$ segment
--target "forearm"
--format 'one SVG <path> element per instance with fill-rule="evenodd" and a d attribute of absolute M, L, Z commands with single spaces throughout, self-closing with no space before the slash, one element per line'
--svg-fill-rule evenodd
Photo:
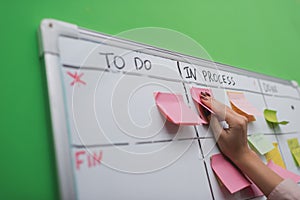
<path fill-rule="evenodd" d="M 249 151 L 233 161 L 239 169 L 251 179 L 261 190 L 265 195 L 266 196 L 268 196 L 272 191 L 279 183 L 283 181 L 283 179 L 278 175 L 266 166 L 254 152 L 250 151 Z"/>
<path fill-rule="evenodd" d="M 247 125 L 248 121 L 245 117 L 240 115 L 232 110 L 228 107 L 212 98 L 209 94 L 201 93 L 200 97 L 202 102 L 207 106 L 212 109 L 214 113 L 210 119 L 210 127 L 214 134 L 216 140 L 221 151 L 230 159 L 235 163 L 238 168 L 245 174 L 261 189 L 263 193 L 267 196 L 271 193 L 276 186 L 284 180 L 265 165 L 255 153 L 249 149 L 247 142 Z M 219 120 L 224 120 L 228 123 L 228 128 L 224 129 L 220 124 Z"/>

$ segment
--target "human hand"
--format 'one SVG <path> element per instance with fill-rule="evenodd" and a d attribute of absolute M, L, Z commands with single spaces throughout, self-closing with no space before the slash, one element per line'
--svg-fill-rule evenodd
<path fill-rule="evenodd" d="M 235 112 L 227 106 L 221 103 L 213 98 L 207 93 L 201 93 L 200 98 L 203 103 L 211 109 L 215 113 L 210 115 L 210 127 L 214 135 L 220 150 L 230 159 L 235 163 L 239 161 L 243 158 L 250 154 L 253 154 L 252 150 L 248 147 L 247 136 L 247 122 L 248 124 L 247 118 Z M 220 121 L 226 121 L 229 127 L 225 129 L 220 125 Z"/>
<path fill-rule="evenodd" d="M 228 107 L 214 99 L 207 93 L 201 93 L 200 100 L 214 112 L 214 114 L 211 114 L 210 121 L 210 126 L 213 132 L 220 150 L 244 173 L 260 188 L 263 193 L 267 196 L 271 193 L 277 185 L 283 181 L 283 179 L 273 171 L 267 167 L 253 151 L 248 147 L 247 138 L 247 120 L 245 117 L 238 114 Z M 229 127 L 225 129 L 220 125 L 220 121 L 224 121 L 225 120 L 229 126 Z"/>

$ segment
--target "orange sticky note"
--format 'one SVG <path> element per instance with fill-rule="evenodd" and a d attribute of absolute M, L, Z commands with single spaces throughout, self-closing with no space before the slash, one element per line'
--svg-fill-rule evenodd
<path fill-rule="evenodd" d="M 255 118 L 255 115 L 260 115 L 261 113 L 246 99 L 244 93 L 240 92 L 229 92 L 228 90 L 227 94 L 230 101 L 231 106 L 233 110 L 241 115 L 245 116 L 248 120 L 249 122 L 257 120 Z"/>
<path fill-rule="evenodd" d="M 285 169 L 286 167 L 283 160 L 278 147 L 278 143 L 274 142 L 273 145 L 275 147 L 274 149 L 270 151 L 265 154 L 265 159 L 266 157 L 267 162 L 272 161 L 276 164 L 280 166 Z"/>
<path fill-rule="evenodd" d="M 156 92 L 155 91 L 154 95 L 157 106 L 162 114 L 166 117 L 167 120 L 175 124 L 180 125 L 197 125 L 203 123 L 204 123 L 197 114 L 192 111 L 185 103 L 182 95 L 170 93 Z"/>
<path fill-rule="evenodd" d="M 250 186 L 252 184 L 251 183 L 238 169 L 221 154 L 216 154 L 211 157 L 211 166 L 214 172 L 218 178 L 229 191 L 232 194 L 245 188 Z"/>
<path fill-rule="evenodd" d="M 204 104 L 202 103 L 200 98 L 201 92 L 210 94 L 213 98 L 211 90 L 206 88 L 200 88 L 192 87 L 190 90 L 192 98 L 193 98 L 194 102 L 198 103 L 197 104 L 197 107 L 199 111 L 200 118 L 207 124 L 208 122 L 207 116 L 211 113 L 213 113 L 213 111 L 208 107 Z"/>

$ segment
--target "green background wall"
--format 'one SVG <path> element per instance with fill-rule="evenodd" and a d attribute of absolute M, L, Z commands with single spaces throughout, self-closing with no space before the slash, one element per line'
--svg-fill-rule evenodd
<path fill-rule="evenodd" d="M 86 0 L 82 1 L 68 0 L 31 0 L 27 1 L 2 1 L 0 6 L 1 48 L 1 101 L 0 108 L 1 116 L 0 199 L 58 199 L 54 156 L 52 144 L 45 77 L 38 56 L 37 29 L 42 18 L 53 18 L 66 21 L 106 33 L 115 34 L 133 28 L 153 26 L 173 29 L 191 37 L 201 44 L 209 53 L 215 61 L 286 79 L 294 79 L 300 83 L 300 61 L 299 57 L 300 35 L 300 0 L 227 0 L 199 0 L 191 1 L 173 0 L 168 2 L 162 0 L 116 1 Z"/>

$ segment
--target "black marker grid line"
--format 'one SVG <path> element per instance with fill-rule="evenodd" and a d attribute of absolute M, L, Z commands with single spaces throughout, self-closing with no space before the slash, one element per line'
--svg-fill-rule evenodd
<path fill-rule="evenodd" d="M 117 73 L 134 76 L 148 77 L 149 78 L 167 81 L 173 82 L 184 83 L 190 86 L 191 85 L 197 85 L 210 88 L 221 89 L 246 92 L 257 94 L 269 96 L 280 98 L 285 98 L 297 100 L 300 100 L 300 97 L 297 98 L 295 97 L 284 95 L 277 95 L 264 93 L 261 91 L 260 92 L 251 90 L 236 88 L 235 88 L 220 86 L 205 84 L 193 81 L 189 81 L 172 78 L 163 77 L 152 75 L 144 74 L 136 72 L 119 70 L 107 68 L 100 68 L 84 66 L 77 66 L 65 64 L 62 64 L 63 68 L 67 68 L 81 70 L 85 70 L 100 71 L 104 72 Z M 257 79 L 259 83 L 261 81 Z"/>
<path fill-rule="evenodd" d="M 260 79 L 253 77 L 258 83 L 261 91 L 255 91 L 244 89 L 235 88 L 205 84 L 194 81 L 188 81 L 183 79 L 181 71 L 178 65 L 178 70 L 180 75 L 182 79 L 168 78 L 155 75 L 142 74 L 137 72 L 119 70 L 115 70 L 107 68 L 86 67 L 81 67 L 63 64 L 62 67 L 67 68 L 81 70 L 90 70 L 101 71 L 111 73 L 119 73 L 131 76 L 138 76 L 167 81 L 174 82 L 182 83 L 185 94 L 186 99 L 189 106 L 193 101 L 189 99 L 188 91 L 187 88 L 192 85 L 196 85 L 205 87 L 222 89 L 227 90 L 240 91 L 252 93 L 262 95 L 266 108 L 267 104 L 265 96 L 273 96 L 273 97 L 289 99 L 300 100 L 300 98 L 282 95 L 277 95 L 267 94 L 262 92 L 261 82 Z M 211 178 L 208 171 L 208 168 L 210 164 L 206 162 L 203 150 L 201 144 L 200 140 L 211 139 L 215 138 L 212 136 L 207 136 L 203 137 L 199 136 L 198 130 L 196 126 L 194 126 L 194 129 L 196 137 L 189 138 L 167 139 L 155 140 L 151 141 L 123 142 L 107 144 L 92 144 L 88 145 L 72 144 L 71 147 L 76 149 L 91 148 L 103 148 L 113 146 L 143 145 L 151 144 L 166 143 L 184 141 L 189 140 L 193 142 L 197 140 L 198 144 L 199 152 L 202 158 L 206 175 L 207 180 L 209 184 L 209 187 L 212 199 L 215 199 L 214 193 L 211 181 Z M 297 132 L 280 133 L 276 133 L 274 126 L 272 126 L 273 133 L 262 133 L 265 135 L 275 135 L 278 144 L 279 141 L 276 135 L 287 134 L 297 134 Z M 251 197 L 249 199 L 253 199 L 256 197 Z M 282 153 L 281 148 L 280 151 Z"/>
<path fill-rule="evenodd" d="M 93 70 L 106 72 L 111 73 L 109 72 L 118 73 L 122 73 L 127 75 L 138 76 L 148 77 L 157 79 L 175 82 L 182 83 L 184 88 L 185 94 L 188 104 L 189 104 L 191 100 L 189 98 L 187 93 L 188 93 L 186 85 L 194 84 L 203 86 L 207 87 L 207 85 L 196 82 L 187 81 L 183 80 L 177 80 L 173 79 L 163 78 L 156 76 L 149 75 L 137 73 L 138 72 L 129 72 L 118 70 L 114 70 L 106 68 L 106 69 L 90 67 L 81 67 L 70 65 L 63 65 L 63 67 L 68 68 L 74 69 L 89 70 Z M 218 88 L 232 90 L 242 91 L 247 92 L 254 93 L 262 95 L 266 108 L 267 106 L 265 96 L 273 96 L 275 95 L 271 95 L 260 92 L 248 90 L 244 90 L 233 88 L 223 87 L 211 86 L 209 87 Z M 162 141 L 157 141 L 153 140 L 155 141 L 143 141 L 132 143 L 135 144 L 142 144 L 155 143 L 164 142 Z M 201 139 L 212 138 L 211 136 L 201 137 L 199 137 L 199 134 L 197 129 L 196 128 L 195 133 L 197 135 L 196 139 Z M 274 133 L 263 133 L 266 135 L 285 134 L 287 133 L 276 133 L 274 127 L 272 127 L 272 129 Z M 98 144 L 96 145 L 102 146 L 117 145 L 121 145 L 117 143 L 115 144 Z M 295 99 L 295 98 L 286 96 L 275 96 L 277 97 L 286 98 L 290 98 Z M 179 65 L 177 66 L 180 76 L 182 76 Z M 258 81 L 260 89 L 261 90 L 262 90 L 259 79 Z M 186 140 L 189 138 L 183 138 L 179 140 Z M 300 98 L 296 98 L 298 100 L 300 99 Z M 288 134 L 294 134 L 292 133 L 294 132 L 290 133 Z"/>

